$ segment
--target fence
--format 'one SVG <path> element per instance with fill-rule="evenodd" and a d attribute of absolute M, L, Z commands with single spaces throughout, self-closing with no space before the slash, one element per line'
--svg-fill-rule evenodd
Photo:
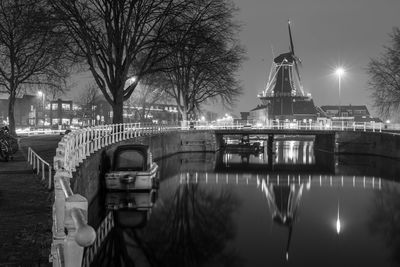
<path fill-rule="evenodd" d="M 44 160 L 30 147 L 28 149 L 28 161 L 34 170 L 36 170 L 36 173 L 38 176 L 41 171 L 42 175 L 42 179 L 40 180 L 44 181 L 45 180 L 46 172 L 46 168 L 47 166 L 48 185 L 48 189 L 52 189 L 52 167 L 49 163 Z"/>

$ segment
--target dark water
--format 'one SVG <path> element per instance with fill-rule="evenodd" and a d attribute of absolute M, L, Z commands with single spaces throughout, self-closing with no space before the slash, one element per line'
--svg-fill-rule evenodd
<path fill-rule="evenodd" d="M 159 161 L 161 181 L 158 192 L 134 194 L 109 194 L 99 200 L 96 208 L 91 209 L 92 224 L 100 225 L 101 217 L 107 212 L 105 206 L 115 203 L 124 208 L 113 210 L 114 224 L 92 262 L 92 266 L 400 266 L 400 189 L 397 178 L 400 172 L 400 161 L 385 158 L 350 155 L 335 156 L 331 154 L 315 152 L 312 141 L 278 141 L 274 146 L 272 156 L 262 152 L 252 154 L 247 151 L 234 151 L 236 153 L 180 154 Z"/>

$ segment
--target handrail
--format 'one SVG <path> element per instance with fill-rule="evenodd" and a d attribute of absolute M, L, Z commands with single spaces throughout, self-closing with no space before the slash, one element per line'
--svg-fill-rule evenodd
<path fill-rule="evenodd" d="M 39 175 L 40 171 L 40 167 L 41 169 L 42 175 L 42 179 L 40 180 L 44 181 L 46 172 L 45 170 L 45 166 L 47 166 L 48 170 L 48 189 L 52 189 L 52 166 L 41 157 L 30 147 L 28 149 L 28 161 L 34 170 L 36 169 L 36 174 Z"/>
<path fill-rule="evenodd" d="M 113 212 L 108 212 L 107 216 L 106 217 L 102 222 L 98 228 L 96 232 L 97 237 L 95 243 L 91 246 L 86 249 L 83 261 L 83 267 L 87 267 L 90 266 L 90 265 L 102 244 L 105 239 L 111 230 L 114 226 L 114 221 Z"/>

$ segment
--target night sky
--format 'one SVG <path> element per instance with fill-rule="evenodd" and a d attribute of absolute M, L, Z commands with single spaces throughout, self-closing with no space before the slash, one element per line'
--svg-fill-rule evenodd
<path fill-rule="evenodd" d="M 233 0 L 238 9 L 235 19 L 241 23 L 242 27 L 239 38 L 247 51 L 247 58 L 238 74 L 242 82 L 244 91 L 232 112 L 225 110 L 217 110 L 218 105 L 212 105 L 208 108 L 221 114 L 232 113 L 238 117 L 241 111 L 249 111 L 261 103 L 256 95 L 264 89 L 271 66 L 273 58 L 271 46 L 273 47 L 275 56 L 289 51 L 289 39 L 287 25 L 287 19 L 291 20 L 293 40 L 296 54 L 302 61 L 300 72 L 305 91 L 311 93 L 316 105 L 337 105 L 339 101 L 337 76 L 333 74 L 336 66 L 343 65 L 348 73 L 342 79 L 341 104 L 368 105 L 372 114 L 376 115 L 372 108 L 372 102 L 368 88 L 368 77 L 365 70 L 370 58 L 377 57 L 384 51 L 383 46 L 389 44 L 390 39 L 389 34 L 394 26 L 400 26 L 400 0 L 261 0 Z M 79 75 L 74 75 L 75 85 L 69 95 L 73 100 L 77 97 L 91 78 L 91 74 L 87 72 Z"/>
<path fill-rule="evenodd" d="M 305 91 L 311 93 L 316 105 L 338 104 L 339 100 L 338 91 L 338 79 L 333 73 L 336 66 L 343 65 L 347 71 L 346 76 L 342 78 L 341 103 L 357 105 L 366 104 L 372 109 L 370 94 L 367 83 L 368 77 L 365 70 L 370 58 L 377 57 L 384 51 L 383 46 L 389 44 L 389 34 L 394 26 L 400 26 L 400 0 L 337 0 L 333 1 L 321 0 L 233 0 L 239 9 L 236 19 L 243 24 L 240 36 L 241 43 L 246 47 L 248 60 L 244 63 L 239 74 L 244 89 L 244 93 L 237 105 L 234 113 L 239 115 L 239 111 L 248 111 L 261 102 L 255 96 L 264 89 L 273 59 L 271 45 L 273 46 L 275 55 L 289 51 L 289 39 L 286 20 L 291 19 L 293 40 L 296 54 L 302 61 L 303 65 L 300 71 Z"/>

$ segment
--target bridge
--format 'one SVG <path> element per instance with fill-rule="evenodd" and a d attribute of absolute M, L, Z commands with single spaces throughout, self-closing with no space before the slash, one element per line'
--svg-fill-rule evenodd
<path fill-rule="evenodd" d="M 302 123 L 259 126 L 248 127 L 247 125 L 199 125 L 184 127 L 177 125 L 170 126 L 158 125 L 144 125 L 132 123 L 104 125 L 77 130 L 64 136 L 58 145 L 54 162 L 54 168 L 56 172 L 54 178 L 53 233 L 51 257 L 54 266 L 79 266 L 82 262 L 83 248 L 92 244 L 100 233 L 87 225 L 87 217 L 88 199 L 82 195 L 73 192 L 72 188 L 80 188 L 81 192 L 83 187 L 71 186 L 71 179 L 74 178 L 74 183 L 87 179 L 99 179 L 85 177 L 85 169 L 91 166 L 98 170 L 100 154 L 106 149 L 110 149 L 114 145 L 125 142 L 141 142 L 147 138 L 159 137 L 158 141 L 150 142 L 154 150 L 158 149 L 158 153 L 165 153 L 164 146 L 172 153 L 172 149 L 177 149 L 175 153 L 184 152 L 181 148 L 186 145 L 182 142 L 182 133 L 188 138 L 193 135 L 192 142 L 199 149 L 207 149 L 207 141 L 203 138 L 214 138 L 215 143 L 212 149 L 219 150 L 218 140 L 225 135 L 312 135 L 316 136 L 315 146 L 336 145 L 338 141 L 348 145 L 343 148 L 345 152 L 355 148 L 364 153 L 372 153 L 394 157 L 400 157 L 397 147 L 400 147 L 400 141 L 397 135 L 393 134 L 383 133 L 382 124 L 365 124 L 361 126 L 353 125 L 323 125 L 310 123 L 303 125 Z M 276 182 L 289 181 L 296 177 L 275 178 Z M 377 186 L 375 181 L 368 183 L 373 187 Z M 342 152 L 340 149 L 335 152 Z"/>

